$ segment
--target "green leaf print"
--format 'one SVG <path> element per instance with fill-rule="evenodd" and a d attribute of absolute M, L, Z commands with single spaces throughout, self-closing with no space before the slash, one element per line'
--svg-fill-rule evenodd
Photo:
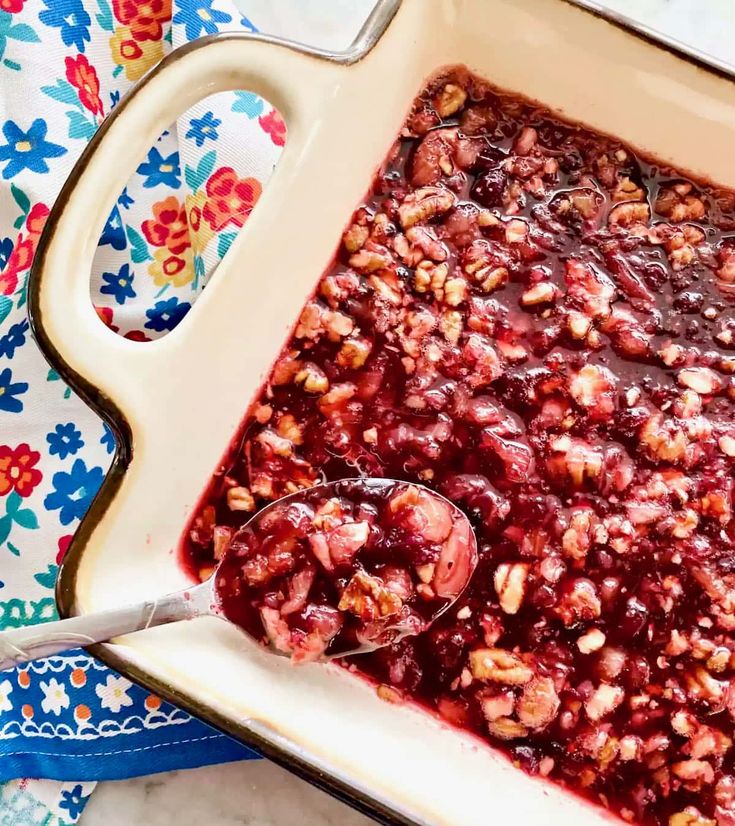
<path fill-rule="evenodd" d="M 7 498 L 6 503 L 6 513 L 12 517 L 17 512 L 20 507 L 21 502 L 21 498 L 17 491 L 13 490 Z"/>
<path fill-rule="evenodd" d="M 200 188 L 209 177 L 213 171 L 216 160 L 216 150 L 211 150 L 204 155 L 199 162 L 196 170 L 188 166 L 185 167 L 185 180 L 194 193 Z"/>
<path fill-rule="evenodd" d="M 9 314 L 12 308 L 13 304 L 12 300 L 6 296 L 0 296 L 0 325 Z"/>
<path fill-rule="evenodd" d="M 11 183 L 11 193 L 13 198 L 20 209 L 21 213 L 14 223 L 13 225 L 15 229 L 20 229 L 22 226 L 30 209 L 30 198 L 18 187 L 15 184 Z"/>
<path fill-rule="evenodd" d="M 17 71 L 22 67 L 16 62 L 7 58 L 3 59 L 7 45 L 8 40 L 14 40 L 24 42 L 39 42 L 40 39 L 32 27 L 24 23 L 19 23 L 13 24 L 13 14 L 0 9 L 0 57 L 3 65 L 12 70 Z"/>
<path fill-rule="evenodd" d="M 146 242 L 142 235 L 132 226 L 126 226 L 126 233 L 132 248 L 131 253 L 131 258 L 134 263 L 139 263 L 152 259 Z"/>
<path fill-rule="evenodd" d="M 56 581 L 58 570 L 58 566 L 51 564 L 49 564 L 46 571 L 37 573 L 34 575 L 34 579 L 42 586 L 50 589 L 54 588 Z"/>
<path fill-rule="evenodd" d="M 12 518 L 6 515 L 0 518 L 0 545 L 2 545 L 7 539 L 10 533 L 12 526 Z"/>
<path fill-rule="evenodd" d="M 97 22 L 104 31 L 113 32 L 114 30 L 114 22 L 111 8 L 107 0 L 97 0 L 98 10 L 96 17 Z"/>
<path fill-rule="evenodd" d="M 79 99 L 77 92 L 71 84 L 64 79 L 58 79 L 55 86 L 47 86 L 41 87 L 41 91 L 52 99 L 65 104 L 74 106 L 83 111 L 84 108 Z"/>
<path fill-rule="evenodd" d="M 7 37 L 24 42 L 40 42 L 40 38 L 29 24 L 19 23 L 10 27 L 7 32 Z"/>
<path fill-rule="evenodd" d="M 31 509 L 26 508 L 17 511 L 13 516 L 15 522 L 22 527 L 31 530 L 38 529 L 39 525 L 36 515 Z"/>
<path fill-rule="evenodd" d="M 238 235 L 234 231 L 229 233 L 224 233 L 218 237 L 217 253 L 220 259 L 223 258 L 232 243 L 237 236 Z"/>
<path fill-rule="evenodd" d="M 90 140 L 96 130 L 97 126 L 83 114 L 72 110 L 65 113 L 69 121 L 68 134 L 70 138 Z"/>

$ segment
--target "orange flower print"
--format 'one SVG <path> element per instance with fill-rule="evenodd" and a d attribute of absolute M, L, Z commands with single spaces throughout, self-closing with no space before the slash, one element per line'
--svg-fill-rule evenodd
<path fill-rule="evenodd" d="M 175 255 L 180 255 L 190 244 L 186 210 L 184 205 L 174 195 L 152 205 L 154 217 L 143 222 L 142 229 L 144 235 L 151 245 L 158 247 L 165 247 Z"/>
<path fill-rule="evenodd" d="M 28 444 L 22 443 L 14 449 L 6 445 L 0 447 L 0 495 L 6 495 L 13 489 L 22 497 L 28 497 L 42 479 L 42 474 L 40 470 L 34 467 L 40 459 L 40 454 L 36 451 L 31 450 Z"/>
<path fill-rule="evenodd" d="M 19 275 L 30 268 L 38 239 L 49 213 L 49 209 L 45 204 L 37 203 L 30 210 L 26 219 L 26 227 L 28 235 L 20 234 L 7 262 L 5 268 L 0 274 L 0 295 L 12 295 L 17 287 Z"/>
<path fill-rule="evenodd" d="M 44 227 L 50 211 L 46 205 L 41 203 L 37 203 L 30 210 L 26 219 L 26 228 L 31 236 L 39 236 Z"/>
<path fill-rule="evenodd" d="M 273 143 L 277 146 L 284 146 L 286 134 L 286 125 L 283 119 L 277 110 L 273 109 L 266 115 L 259 117 L 259 123 L 265 132 L 269 134 Z"/>
<path fill-rule="evenodd" d="M 155 250 L 153 262 L 149 265 L 148 272 L 156 286 L 172 285 L 176 287 L 181 287 L 192 281 L 194 274 L 192 255 L 190 246 L 186 248 L 182 255 L 173 255 L 167 247 Z"/>
<path fill-rule="evenodd" d="M 261 193 L 261 184 L 253 178 L 239 179 L 234 169 L 227 167 L 222 167 L 213 173 L 206 185 L 207 200 L 202 213 L 203 217 L 214 231 L 218 232 L 230 224 L 241 227 L 251 212 Z"/>
<path fill-rule="evenodd" d="M 127 79 L 133 81 L 140 79 L 150 68 L 163 58 L 163 46 L 160 40 L 149 40 L 140 42 L 135 39 L 129 27 L 123 26 L 117 28 L 113 36 L 110 40 L 110 45 L 113 61 L 124 68 Z"/>
<path fill-rule="evenodd" d="M 94 114 L 103 115 L 103 105 L 99 96 L 100 86 L 96 72 L 82 53 L 75 58 L 65 57 L 66 77 L 70 84 L 78 90 L 79 99 L 84 107 Z"/>
<path fill-rule="evenodd" d="M 118 328 L 114 326 L 113 319 L 114 321 L 114 314 L 112 308 L 104 306 L 99 306 L 95 305 L 94 308 L 99 318 L 106 326 L 114 331 L 118 331 Z"/>
<path fill-rule="evenodd" d="M 160 41 L 163 34 L 163 28 L 162 24 L 171 19 L 171 0 L 113 0 L 113 10 L 115 18 L 122 24 L 129 27 L 132 37 L 137 41 Z"/>

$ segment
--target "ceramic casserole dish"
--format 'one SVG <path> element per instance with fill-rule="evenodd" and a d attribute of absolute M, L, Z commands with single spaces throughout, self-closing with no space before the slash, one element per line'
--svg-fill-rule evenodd
<path fill-rule="evenodd" d="M 77 533 L 62 568 L 57 596 L 61 615 L 81 614 L 158 596 L 188 584 L 177 551 L 190 516 L 314 285 L 330 262 L 341 233 L 388 150 L 424 80 L 442 66 L 462 64 L 499 87 L 539 101 L 565 117 L 613 135 L 680 168 L 735 187 L 731 150 L 735 140 L 735 86 L 723 71 L 678 54 L 566 0 L 382 0 L 347 53 L 332 54 L 258 35 L 228 34 L 205 38 L 173 52 L 118 106 L 85 151 L 52 211 L 34 264 L 30 300 L 33 328 L 46 355 L 65 380 L 116 429 L 118 448 L 111 471 Z M 549 784 L 526 776 L 489 748 L 411 707 L 383 703 L 370 685 L 332 664 L 295 669 L 285 660 L 271 656 L 219 619 L 206 618 L 147 631 L 94 648 L 93 652 L 112 667 L 382 821 L 408 824 L 607 823 L 611 816 Z M 107 215 L 135 165 L 166 126 L 203 96 L 227 89 L 252 89 L 280 109 L 288 125 L 288 144 L 260 203 L 187 318 L 173 333 L 144 345 L 114 335 L 98 318 L 89 299 L 89 275 L 95 247 Z"/>

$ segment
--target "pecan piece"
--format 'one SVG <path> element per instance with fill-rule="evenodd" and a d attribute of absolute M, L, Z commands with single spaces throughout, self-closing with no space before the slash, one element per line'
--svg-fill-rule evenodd
<path fill-rule="evenodd" d="M 518 719 L 525 726 L 530 729 L 540 730 L 546 727 L 555 718 L 560 706 L 560 699 L 555 688 L 554 681 L 549 677 L 536 677 L 525 685 L 516 707 Z"/>
<path fill-rule="evenodd" d="M 516 614 L 520 608 L 524 598 L 529 570 L 529 565 L 525 563 L 501 563 L 497 568 L 494 575 L 494 585 L 502 610 L 507 614 Z"/>
<path fill-rule="evenodd" d="M 590 720 L 596 722 L 614 711 L 624 699 L 624 689 L 606 683 L 602 683 L 585 703 L 585 710 Z"/>
<path fill-rule="evenodd" d="M 529 682 L 534 676 L 533 669 L 526 664 L 521 657 L 505 649 L 497 648 L 481 648 L 470 652 L 470 670 L 475 678 L 484 681 L 496 682 L 507 685 L 523 685 Z"/>
<path fill-rule="evenodd" d="M 406 229 L 415 225 L 429 220 L 446 212 L 454 206 L 455 200 L 454 194 L 447 189 L 437 186 L 426 186 L 418 189 L 408 195 L 398 209 L 401 225 Z"/>

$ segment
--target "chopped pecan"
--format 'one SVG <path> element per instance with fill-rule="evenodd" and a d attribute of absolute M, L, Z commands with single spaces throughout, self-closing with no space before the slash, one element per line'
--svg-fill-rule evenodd
<path fill-rule="evenodd" d="M 516 614 L 520 608 L 524 598 L 529 570 L 529 565 L 525 563 L 502 563 L 497 568 L 494 575 L 494 584 L 501 608 L 507 614 Z"/>
<path fill-rule="evenodd" d="M 402 226 L 406 229 L 415 225 L 429 220 L 446 212 L 453 207 L 455 200 L 454 194 L 445 188 L 436 186 L 425 186 L 408 195 L 399 208 L 399 216 Z"/>
<path fill-rule="evenodd" d="M 472 674 L 476 679 L 510 685 L 524 685 L 530 681 L 534 675 L 533 669 L 525 663 L 521 657 L 509 651 L 499 648 L 482 648 L 470 651 L 470 667 Z"/>

